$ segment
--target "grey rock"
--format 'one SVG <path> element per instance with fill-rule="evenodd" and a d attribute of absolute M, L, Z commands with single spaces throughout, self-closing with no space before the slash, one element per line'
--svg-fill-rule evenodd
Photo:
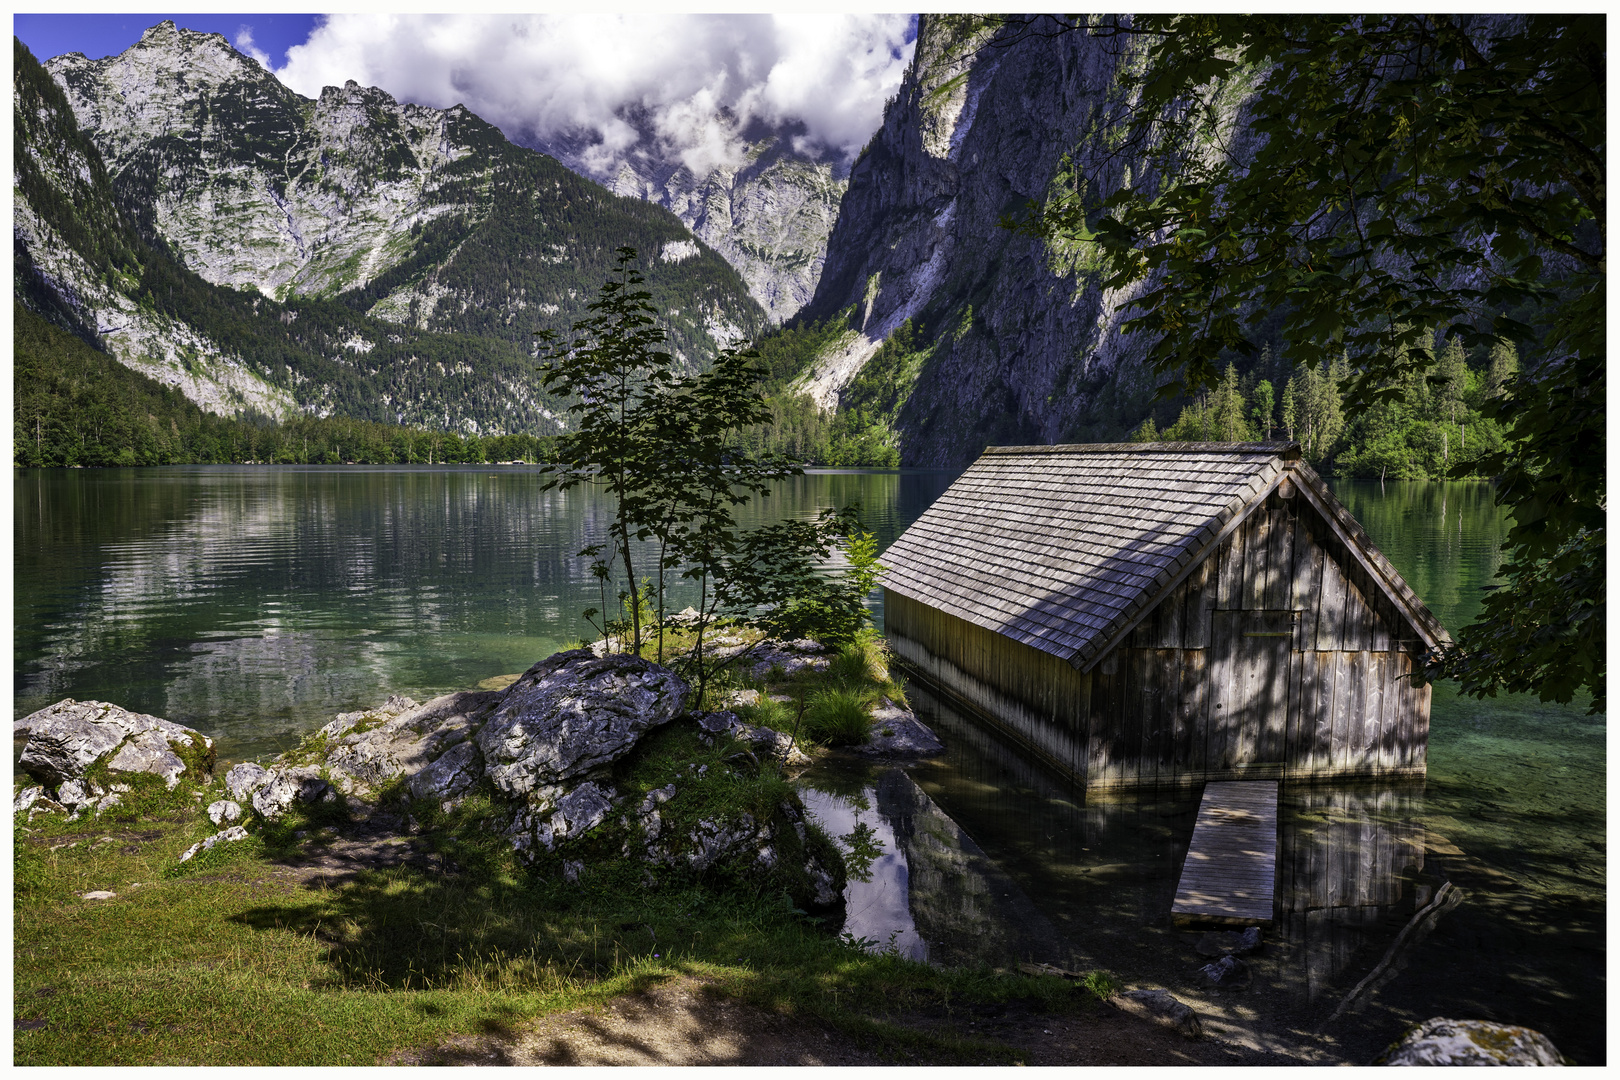
<path fill-rule="evenodd" d="M 564 860 L 562 867 L 562 875 L 565 881 L 570 884 L 575 884 L 584 868 L 584 863 L 577 860 Z"/>
<path fill-rule="evenodd" d="M 226 790 L 233 800 L 240 802 L 250 802 L 253 796 L 271 782 L 271 774 L 265 767 L 253 762 L 242 762 L 232 767 L 227 773 L 225 779 Z"/>
<path fill-rule="evenodd" d="M 408 788 L 413 798 L 443 800 L 454 798 L 471 788 L 482 776 L 482 757 L 477 745 L 469 740 L 453 746 L 428 765 L 410 776 Z"/>
<path fill-rule="evenodd" d="M 1176 999 L 1163 989 L 1139 989 L 1122 992 L 1111 999 L 1114 1005 L 1124 1011 L 1177 1031 L 1185 1038 L 1196 1039 L 1201 1036 L 1201 1023 L 1197 1014 L 1190 1007 Z"/>
<path fill-rule="evenodd" d="M 110 756 L 109 770 L 160 775 L 172 790 L 186 769 L 173 746 L 204 747 L 211 767 L 213 741 L 195 731 L 154 716 L 133 713 L 110 703 L 66 699 L 14 722 L 14 735 L 29 737 L 18 763 L 47 789 L 81 777 L 92 764 Z"/>
<path fill-rule="evenodd" d="M 558 784 L 581 776 L 626 754 L 646 732 L 671 720 L 681 711 L 689 687 L 678 676 L 645 660 L 622 654 L 598 658 L 586 649 L 555 654 L 533 666 L 508 689 L 494 713 L 475 736 L 484 756 L 486 774 L 504 793 L 522 795 L 537 787 Z"/>
<path fill-rule="evenodd" d="M 1485 1021 L 1433 1018 L 1413 1027 L 1373 1063 L 1391 1066 L 1556 1066 L 1568 1063 L 1547 1037 L 1533 1029 Z"/>
<path fill-rule="evenodd" d="M 103 890 L 95 890 L 80 894 L 81 898 L 88 900 L 108 900 L 116 898 L 117 894 L 115 892 Z"/>
<path fill-rule="evenodd" d="M 104 793 L 99 786 L 84 780 L 75 779 L 65 781 L 59 785 L 57 792 L 57 800 L 70 810 L 75 812 L 98 801 Z"/>
<path fill-rule="evenodd" d="M 237 802 L 228 800 L 221 800 L 210 804 L 207 809 L 208 818 L 217 826 L 240 820 L 244 810 Z"/>
<path fill-rule="evenodd" d="M 579 837 L 605 820 L 613 806 L 615 795 L 613 789 L 591 782 L 586 782 L 558 800 L 556 812 L 551 817 L 550 824 L 554 838 L 560 840 Z"/>
<path fill-rule="evenodd" d="M 943 744 L 929 727 L 923 724 L 912 711 L 884 697 L 873 713 L 869 743 L 853 748 L 854 752 L 864 756 L 888 758 L 919 758 L 933 756 L 945 750 Z"/>
<path fill-rule="evenodd" d="M 432 793 L 447 783 L 460 785 L 449 795 L 464 790 L 477 780 L 476 773 L 461 784 L 458 778 L 468 767 L 464 750 L 417 783 L 416 776 L 431 769 L 453 747 L 465 743 L 503 695 L 495 691 L 470 691 L 444 695 L 419 706 L 408 698 L 393 697 L 382 707 L 357 714 L 343 714 L 331 725 L 324 762 L 335 783 L 347 793 L 370 794 L 377 787 L 397 777 L 405 778 L 411 790 Z"/>
<path fill-rule="evenodd" d="M 1227 931 L 1213 931 L 1203 934 L 1196 946 L 1197 953 L 1204 956 L 1217 957 L 1226 955 L 1246 956 L 1260 949 L 1262 942 L 1260 928 L 1250 927 L 1241 932 Z"/>
<path fill-rule="evenodd" d="M 1232 955 L 1226 955 L 1212 963 L 1201 968 L 1201 972 L 1212 985 L 1230 989 L 1240 989 L 1250 982 L 1250 974 L 1248 966 L 1245 962 Z"/>
<path fill-rule="evenodd" d="M 45 789 L 41 786 L 34 786 L 23 789 L 14 800 L 13 810 L 14 814 L 20 814 L 26 812 L 32 808 L 44 794 Z"/>
<path fill-rule="evenodd" d="M 149 773 L 160 776 L 165 780 L 168 787 L 174 788 L 185 769 L 184 763 L 172 750 L 163 734 L 157 731 L 142 731 L 133 735 L 123 743 L 108 763 L 108 768 L 115 771 Z"/>
<path fill-rule="evenodd" d="M 122 796 L 118 793 L 111 793 L 104 796 L 95 803 L 94 808 L 94 813 L 98 815 L 120 804 Z"/>
<path fill-rule="evenodd" d="M 224 830 L 193 845 L 180 855 L 179 862 L 188 861 L 199 853 L 210 849 L 221 843 L 235 842 L 247 839 L 250 835 L 244 826 L 237 825 Z"/>
<path fill-rule="evenodd" d="M 672 799 L 676 793 L 676 786 L 672 783 L 648 792 L 641 804 L 640 809 L 643 814 L 651 812 L 658 806 Z"/>
<path fill-rule="evenodd" d="M 272 770 L 270 782 L 252 796 L 253 809 L 263 818 L 272 821 L 278 819 L 299 802 L 307 804 L 336 797 L 336 793 L 328 782 L 321 777 L 319 768 L 315 766 L 281 768 Z"/>
<path fill-rule="evenodd" d="M 711 742 L 720 739 L 731 739 L 744 745 L 754 754 L 773 758 L 791 766 L 809 765 L 812 761 L 794 742 L 791 736 L 769 728 L 752 726 L 745 723 L 731 711 L 709 712 L 698 719 L 700 734 Z"/>

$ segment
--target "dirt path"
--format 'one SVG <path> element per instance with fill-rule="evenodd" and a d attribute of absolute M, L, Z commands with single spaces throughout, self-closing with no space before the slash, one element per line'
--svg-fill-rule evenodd
<path fill-rule="evenodd" d="M 697 979 L 678 979 L 642 993 L 617 998 L 603 1007 L 551 1015 L 509 1031 L 456 1038 L 438 1046 L 401 1052 L 384 1063 L 396 1065 L 652 1065 L 864 1065 L 933 1063 L 929 1056 L 903 1056 L 896 1061 L 850 1046 L 845 1036 L 814 1021 L 769 1012 L 711 994 Z M 1249 1055 L 1208 1038 L 1192 1043 L 1165 1029 L 1102 1006 L 1081 1015 L 1041 1015 L 1015 1007 L 982 1009 L 952 1017 L 892 1017 L 892 1021 L 916 1028 L 979 1037 L 1026 1050 L 1029 1065 L 1207 1065 L 1248 1063 Z"/>

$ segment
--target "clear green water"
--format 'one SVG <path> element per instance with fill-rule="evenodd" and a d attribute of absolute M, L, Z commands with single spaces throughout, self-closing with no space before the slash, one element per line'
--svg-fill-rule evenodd
<path fill-rule="evenodd" d="M 871 881 L 852 888 L 850 932 L 936 962 L 1002 964 L 1019 958 L 1101 966 L 1165 987 L 1290 1054 L 1368 1061 L 1408 1021 L 1439 1015 L 1487 1016 L 1537 1027 L 1583 1064 L 1605 1060 L 1606 731 L 1604 718 L 1519 697 L 1479 702 L 1436 689 L 1426 785 L 1283 793 L 1283 918 L 1248 990 L 1234 994 L 1200 988 L 1192 939 L 1169 928 L 1168 912 L 1197 803 L 1160 797 L 1086 803 L 961 718 L 917 695 L 949 745 L 943 758 L 901 772 L 845 762 L 818 768 L 811 797 L 831 823 L 873 822 L 887 846 Z M 14 716 L 66 697 L 105 699 L 214 733 L 228 758 L 274 753 L 333 716 L 400 691 L 420 698 L 523 669 L 588 632 L 578 612 L 600 603 L 576 552 L 605 533 L 604 507 L 588 495 L 541 495 L 531 469 L 392 467 L 321 468 L 224 466 L 135 470 L 18 470 L 14 475 Z M 1333 487 L 1405 577 L 1448 627 L 1467 622 L 1498 563 L 1502 520 L 1485 485 L 1348 482 Z M 761 514 L 802 517 L 859 498 L 885 546 L 949 485 L 949 473 L 817 472 L 782 486 Z M 1469 892 L 1358 1011 L 1328 1025 L 1333 1006 L 1378 961 L 1421 897 L 1445 879 Z"/>

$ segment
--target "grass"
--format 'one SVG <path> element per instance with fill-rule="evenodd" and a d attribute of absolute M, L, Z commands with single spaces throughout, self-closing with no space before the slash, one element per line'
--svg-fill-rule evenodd
<path fill-rule="evenodd" d="M 732 676 L 735 688 L 760 689 L 762 698 L 756 705 L 736 707 L 738 714 L 749 723 L 788 733 L 797 732 L 802 741 L 831 746 L 856 745 L 868 741 L 871 731 L 870 712 L 884 697 L 903 706 L 907 701 L 903 685 L 889 673 L 886 646 L 882 636 L 868 628 L 852 644 L 841 648 L 823 670 L 804 669 L 791 676 L 774 667 L 763 680 L 740 674 Z M 789 697 L 788 703 L 770 700 L 770 694 Z"/>
<path fill-rule="evenodd" d="M 939 969 L 857 949 L 793 909 L 782 896 L 734 882 L 669 881 L 655 889 L 626 887 L 609 863 L 593 864 L 573 887 L 525 874 L 491 841 L 481 853 L 462 841 L 455 854 L 464 871 L 453 876 L 407 867 L 367 872 L 339 888 L 303 888 L 281 872 L 281 835 L 269 831 L 176 878 L 166 874 L 183 848 L 214 830 L 198 808 L 135 825 L 40 818 L 17 829 L 14 925 L 14 1063 L 28 1065 L 326 1065 L 375 1063 L 395 1050 L 432 1044 L 455 1034 L 503 1032 L 534 1016 L 591 1005 L 675 976 L 696 976 L 724 994 L 770 1010 L 822 1020 L 859 1044 L 899 1059 L 920 1052 L 935 1060 L 1014 1062 L 1012 1048 L 913 1030 L 884 1019 L 896 1012 L 1018 999 L 1060 1010 L 1079 1008 L 1089 998 L 1058 979 Z M 119 893 L 112 901 L 82 901 L 75 895 L 95 888 Z M 429 842 L 455 845 L 453 836 L 429 830 Z M 640 779 L 649 784 L 661 777 L 644 761 Z"/>
<path fill-rule="evenodd" d="M 1084 1008 L 1108 987 L 1100 973 L 1092 985 L 981 969 L 948 971 L 862 948 L 795 906 L 783 879 L 658 869 L 649 885 L 644 866 L 618 857 L 631 834 L 611 820 L 585 836 L 586 866 L 575 885 L 563 885 L 553 867 L 523 868 L 498 836 L 478 827 L 499 809 L 487 792 L 475 793 L 450 812 L 413 806 L 424 831 L 417 841 L 458 868 L 449 873 L 409 866 L 367 871 L 333 888 L 300 885 L 285 864 L 341 826 L 341 805 L 317 805 L 179 865 L 179 852 L 216 831 L 202 808 L 225 793 L 217 782 L 198 793 L 141 788 L 120 812 L 68 823 L 58 816 L 17 823 L 14 838 L 14 1063 L 21 1065 L 359 1065 L 461 1034 L 502 1034 L 539 1015 L 585 1007 L 682 975 L 701 979 L 712 991 L 779 1013 L 812 1018 L 890 1060 L 1014 1064 L 1021 1050 L 896 1022 L 903 1014 L 1016 1001 L 1057 1012 Z M 616 764 L 610 782 L 635 806 L 643 794 L 674 781 L 678 794 L 659 808 L 668 838 L 721 813 L 771 814 L 790 786 L 770 763 L 745 773 L 718 767 L 734 748 L 703 745 L 692 728 L 676 723 L 647 737 L 636 753 Z M 800 720 L 826 742 L 883 696 L 903 702 L 903 689 L 888 677 L 880 640 L 869 634 L 818 672 L 731 677 L 730 684 L 792 697 L 738 709 L 751 721 L 789 732 Z M 84 901 L 77 895 L 98 888 L 118 893 L 113 901 Z M 828 843 L 817 829 L 806 843 Z"/>

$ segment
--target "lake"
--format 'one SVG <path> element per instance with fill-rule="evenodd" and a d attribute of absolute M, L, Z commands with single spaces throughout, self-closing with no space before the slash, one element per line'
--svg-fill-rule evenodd
<path fill-rule="evenodd" d="M 943 758 L 902 772 L 831 760 L 810 774 L 808 800 L 837 832 L 866 819 L 886 842 L 872 881 L 852 883 L 849 932 L 898 951 L 947 963 L 1006 963 L 1009 957 L 1105 967 L 1169 987 L 1208 1015 L 1255 1028 L 1254 1039 L 1366 1060 L 1408 1020 L 1438 1015 L 1491 1016 L 1540 1028 L 1579 1062 L 1601 1062 L 1605 1053 L 1606 726 L 1603 717 L 1518 696 L 1474 702 L 1443 686 L 1435 690 L 1427 781 L 1414 786 L 1293 792 L 1282 805 L 1284 913 L 1251 989 L 1236 996 L 1200 989 L 1191 942 L 1166 919 L 1197 803 L 1154 798 L 1087 803 L 919 690 L 915 703 L 948 741 Z M 218 467 L 14 471 L 14 716 L 67 697 L 103 699 L 216 735 L 224 759 L 274 755 L 335 715 L 402 693 L 421 699 L 521 669 L 592 632 L 579 613 L 602 603 L 578 551 L 606 536 L 606 506 L 589 493 L 542 493 L 532 467 Z M 1486 484 L 1353 482 L 1331 485 L 1418 594 L 1451 629 L 1471 619 L 1498 563 L 1503 521 Z M 858 499 L 884 547 L 949 485 L 948 472 L 817 471 L 783 484 L 754 516 L 804 517 Z M 1441 876 L 1461 884 L 1470 895 L 1359 1009 L 1328 1025 L 1321 1018 L 1375 963 Z"/>

